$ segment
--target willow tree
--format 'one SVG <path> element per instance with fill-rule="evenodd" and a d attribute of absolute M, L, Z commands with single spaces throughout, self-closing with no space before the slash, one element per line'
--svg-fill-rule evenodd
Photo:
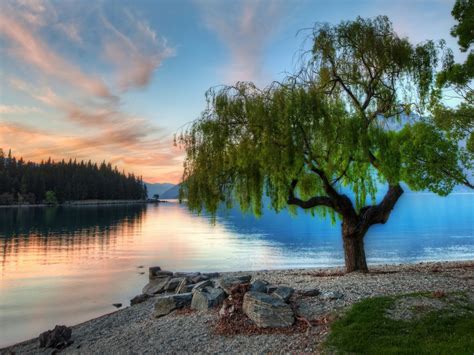
<path fill-rule="evenodd" d="M 404 182 L 413 190 L 427 189 L 442 195 L 448 194 L 465 175 L 459 164 L 459 145 L 422 116 L 434 77 L 437 53 L 432 41 L 415 46 L 406 39 L 398 37 L 386 16 L 341 23 L 337 26 L 321 25 L 315 27 L 311 37 L 313 46 L 300 72 L 264 89 L 259 89 L 251 83 L 240 82 L 233 86 L 210 89 L 206 94 L 208 106 L 200 118 L 188 126 L 179 136 L 179 142 L 185 147 L 186 156 L 181 194 L 192 210 L 216 212 L 220 206 L 232 207 L 237 202 L 243 210 L 250 210 L 259 215 L 263 209 L 263 196 L 268 196 L 270 207 L 277 211 L 287 208 L 294 211 L 299 208 L 321 215 L 329 213 L 342 221 L 342 235 L 347 271 L 367 271 L 363 237 L 372 225 L 386 223 L 403 190 L 400 184 Z M 377 201 L 377 189 L 386 185 L 385 195 Z"/>

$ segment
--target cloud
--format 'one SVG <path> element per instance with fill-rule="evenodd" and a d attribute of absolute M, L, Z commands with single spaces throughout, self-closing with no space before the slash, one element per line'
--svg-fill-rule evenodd
<path fill-rule="evenodd" d="M 43 117 L 28 120 L 34 124 L 26 125 L 0 118 L 0 147 L 12 148 L 16 154 L 30 160 L 37 161 L 50 157 L 57 160 L 73 158 L 98 161 L 109 161 L 128 171 L 145 175 L 146 179 L 156 181 L 156 176 L 180 176 L 181 166 L 181 157 L 168 133 L 148 119 L 123 111 L 125 99 L 121 94 L 125 91 L 134 88 L 145 88 L 151 81 L 154 73 L 164 60 L 175 53 L 163 37 L 159 36 L 146 21 L 140 19 L 125 11 L 120 18 L 114 17 L 114 23 L 94 11 L 83 18 L 77 15 L 78 9 L 74 2 L 64 7 L 65 2 L 54 3 L 54 8 L 47 0 L 19 0 L 15 2 L 6 0 L 0 4 L 0 37 L 7 46 L 3 52 L 13 58 L 16 75 L 27 73 L 28 77 L 5 77 L 6 90 L 13 90 L 13 97 L 20 92 L 36 100 L 42 108 L 13 105 L 0 105 L 0 114 L 27 113 L 41 112 L 43 107 L 51 109 L 57 119 L 46 124 Z M 87 71 L 83 63 L 87 63 Z"/>
<path fill-rule="evenodd" d="M 166 39 L 157 35 L 157 33 L 144 21 L 137 20 L 130 12 L 126 11 L 125 13 L 128 20 L 128 26 L 131 27 L 131 36 L 127 36 L 115 26 L 104 16 L 102 16 L 102 21 L 105 27 L 109 30 L 109 34 L 106 38 L 104 46 L 104 51 L 105 57 L 117 68 L 119 87 L 124 91 L 134 87 L 141 88 L 148 85 L 155 70 L 161 65 L 162 61 L 174 55 L 174 49 L 168 46 Z"/>
<path fill-rule="evenodd" d="M 112 97 L 111 93 L 101 79 L 84 73 L 76 66 L 65 60 L 57 54 L 44 42 L 34 33 L 18 21 L 4 13 L 0 14 L 0 34 L 9 39 L 12 45 L 9 52 L 20 60 L 25 61 L 39 70 L 44 74 L 61 80 L 71 86 L 77 87 L 86 93 L 105 98 Z"/>
<path fill-rule="evenodd" d="M 15 105 L 0 105 L 0 115 L 9 114 L 24 114 L 35 113 L 39 113 L 43 112 L 40 108 L 36 107 L 32 107 Z"/>
<path fill-rule="evenodd" d="M 197 3 L 202 13 L 204 21 L 207 27 L 214 32 L 230 52 L 230 62 L 227 68 L 227 79 L 233 82 L 238 81 L 260 81 L 265 74 L 263 68 L 263 58 L 265 49 L 279 25 L 283 9 L 283 3 L 275 0 L 266 1 L 256 0 L 243 0 L 234 2 L 222 1 L 201 1 Z"/>

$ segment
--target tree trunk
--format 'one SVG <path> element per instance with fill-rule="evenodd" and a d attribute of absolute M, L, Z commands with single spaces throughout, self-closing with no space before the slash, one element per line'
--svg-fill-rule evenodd
<path fill-rule="evenodd" d="M 351 272 L 355 271 L 368 272 L 364 247 L 364 238 L 366 231 L 361 231 L 356 227 L 347 223 L 343 223 L 343 245 L 344 249 L 345 259 L 346 272 Z"/>

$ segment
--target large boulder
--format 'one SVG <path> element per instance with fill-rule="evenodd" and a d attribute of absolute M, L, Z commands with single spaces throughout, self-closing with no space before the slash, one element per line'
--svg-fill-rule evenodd
<path fill-rule="evenodd" d="M 193 294 L 191 305 L 191 308 L 197 310 L 207 310 L 214 307 L 221 305 L 224 300 L 226 296 L 225 292 L 219 288 L 215 288 L 208 286 L 201 289 L 197 289 Z"/>
<path fill-rule="evenodd" d="M 170 279 L 170 277 L 166 277 L 162 278 L 159 278 L 150 280 L 150 282 L 143 288 L 142 292 L 143 294 L 152 295 L 150 296 L 160 293 L 164 292 L 167 284 Z"/>
<path fill-rule="evenodd" d="M 185 278 L 184 277 L 181 277 L 177 278 L 171 278 L 164 287 L 165 291 L 175 291 L 176 289 Z"/>
<path fill-rule="evenodd" d="M 272 294 L 272 295 L 277 297 L 284 301 L 284 302 L 288 302 L 294 292 L 294 289 L 290 287 L 286 286 L 280 286 L 276 288 L 276 289 Z"/>
<path fill-rule="evenodd" d="M 193 286 L 192 291 L 193 293 L 199 290 L 201 290 L 205 288 L 206 287 L 211 287 L 213 286 L 213 282 L 210 280 L 205 280 L 198 283 Z"/>
<path fill-rule="evenodd" d="M 280 299 L 264 293 L 258 292 L 250 291 L 245 294 L 243 304 L 243 311 L 257 326 L 262 328 L 287 327 L 293 325 L 295 318 L 291 307 Z"/>
<path fill-rule="evenodd" d="M 220 276 L 219 272 L 212 272 L 208 273 L 203 273 L 203 275 L 208 277 L 211 278 L 218 278 Z"/>
<path fill-rule="evenodd" d="M 150 298 L 152 296 L 145 294 L 141 294 L 134 297 L 130 300 L 130 305 L 132 306 L 143 302 Z"/>
<path fill-rule="evenodd" d="M 163 278 L 167 277 L 171 277 L 173 274 L 171 271 L 161 270 L 161 267 L 157 266 L 153 267 L 150 267 L 149 270 L 149 279 L 151 280 Z"/>
<path fill-rule="evenodd" d="M 42 348 L 44 347 L 49 348 L 62 349 L 66 347 L 72 343 L 70 339 L 72 334 L 72 330 L 68 327 L 63 325 L 56 325 L 54 329 L 43 332 L 39 336 L 40 347 Z"/>
<path fill-rule="evenodd" d="M 217 282 L 217 286 L 223 289 L 227 294 L 231 294 L 231 289 L 235 286 L 240 284 L 249 283 L 251 279 L 251 275 L 244 275 L 240 276 L 225 276 L 220 278 Z"/>
<path fill-rule="evenodd" d="M 209 277 L 205 275 L 201 274 L 200 274 L 196 276 L 191 278 L 191 281 L 194 283 L 198 283 L 204 281 L 209 280 Z"/>
<path fill-rule="evenodd" d="M 154 317 L 160 317 L 166 315 L 176 309 L 182 308 L 191 304 L 192 297 L 192 293 L 185 293 L 183 294 L 179 294 L 167 295 L 157 298 L 154 309 Z"/>
<path fill-rule="evenodd" d="M 250 286 L 250 291 L 260 292 L 265 293 L 267 293 L 267 290 L 268 282 L 263 280 L 257 279 L 253 281 L 252 282 Z"/>

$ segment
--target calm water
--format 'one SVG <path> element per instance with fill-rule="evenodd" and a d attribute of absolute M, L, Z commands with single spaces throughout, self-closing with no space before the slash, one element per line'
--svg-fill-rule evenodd
<path fill-rule="evenodd" d="M 127 306 L 130 298 L 139 293 L 147 280 L 146 267 L 156 265 L 175 271 L 214 271 L 313 267 L 343 265 L 343 258 L 339 224 L 301 214 L 295 218 L 283 213 L 276 215 L 268 211 L 259 221 L 234 211 L 219 217 L 215 225 L 210 225 L 207 216 L 196 217 L 176 202 L 154 206 L 74 207 L 64 208 L 0 209 L 0 347 L 33 337 L 57 324 L 71 325 L 113 311 L 112 303 L 120 302 Z M 443 198 L 427 194 L 404 194 L 386 226 L 373 226 L 366 239 L 366 249 L 369 263 L 394 263 L 436 260 L 453 260 L 474 259 L 474 194 L 458 194 Z"/>

